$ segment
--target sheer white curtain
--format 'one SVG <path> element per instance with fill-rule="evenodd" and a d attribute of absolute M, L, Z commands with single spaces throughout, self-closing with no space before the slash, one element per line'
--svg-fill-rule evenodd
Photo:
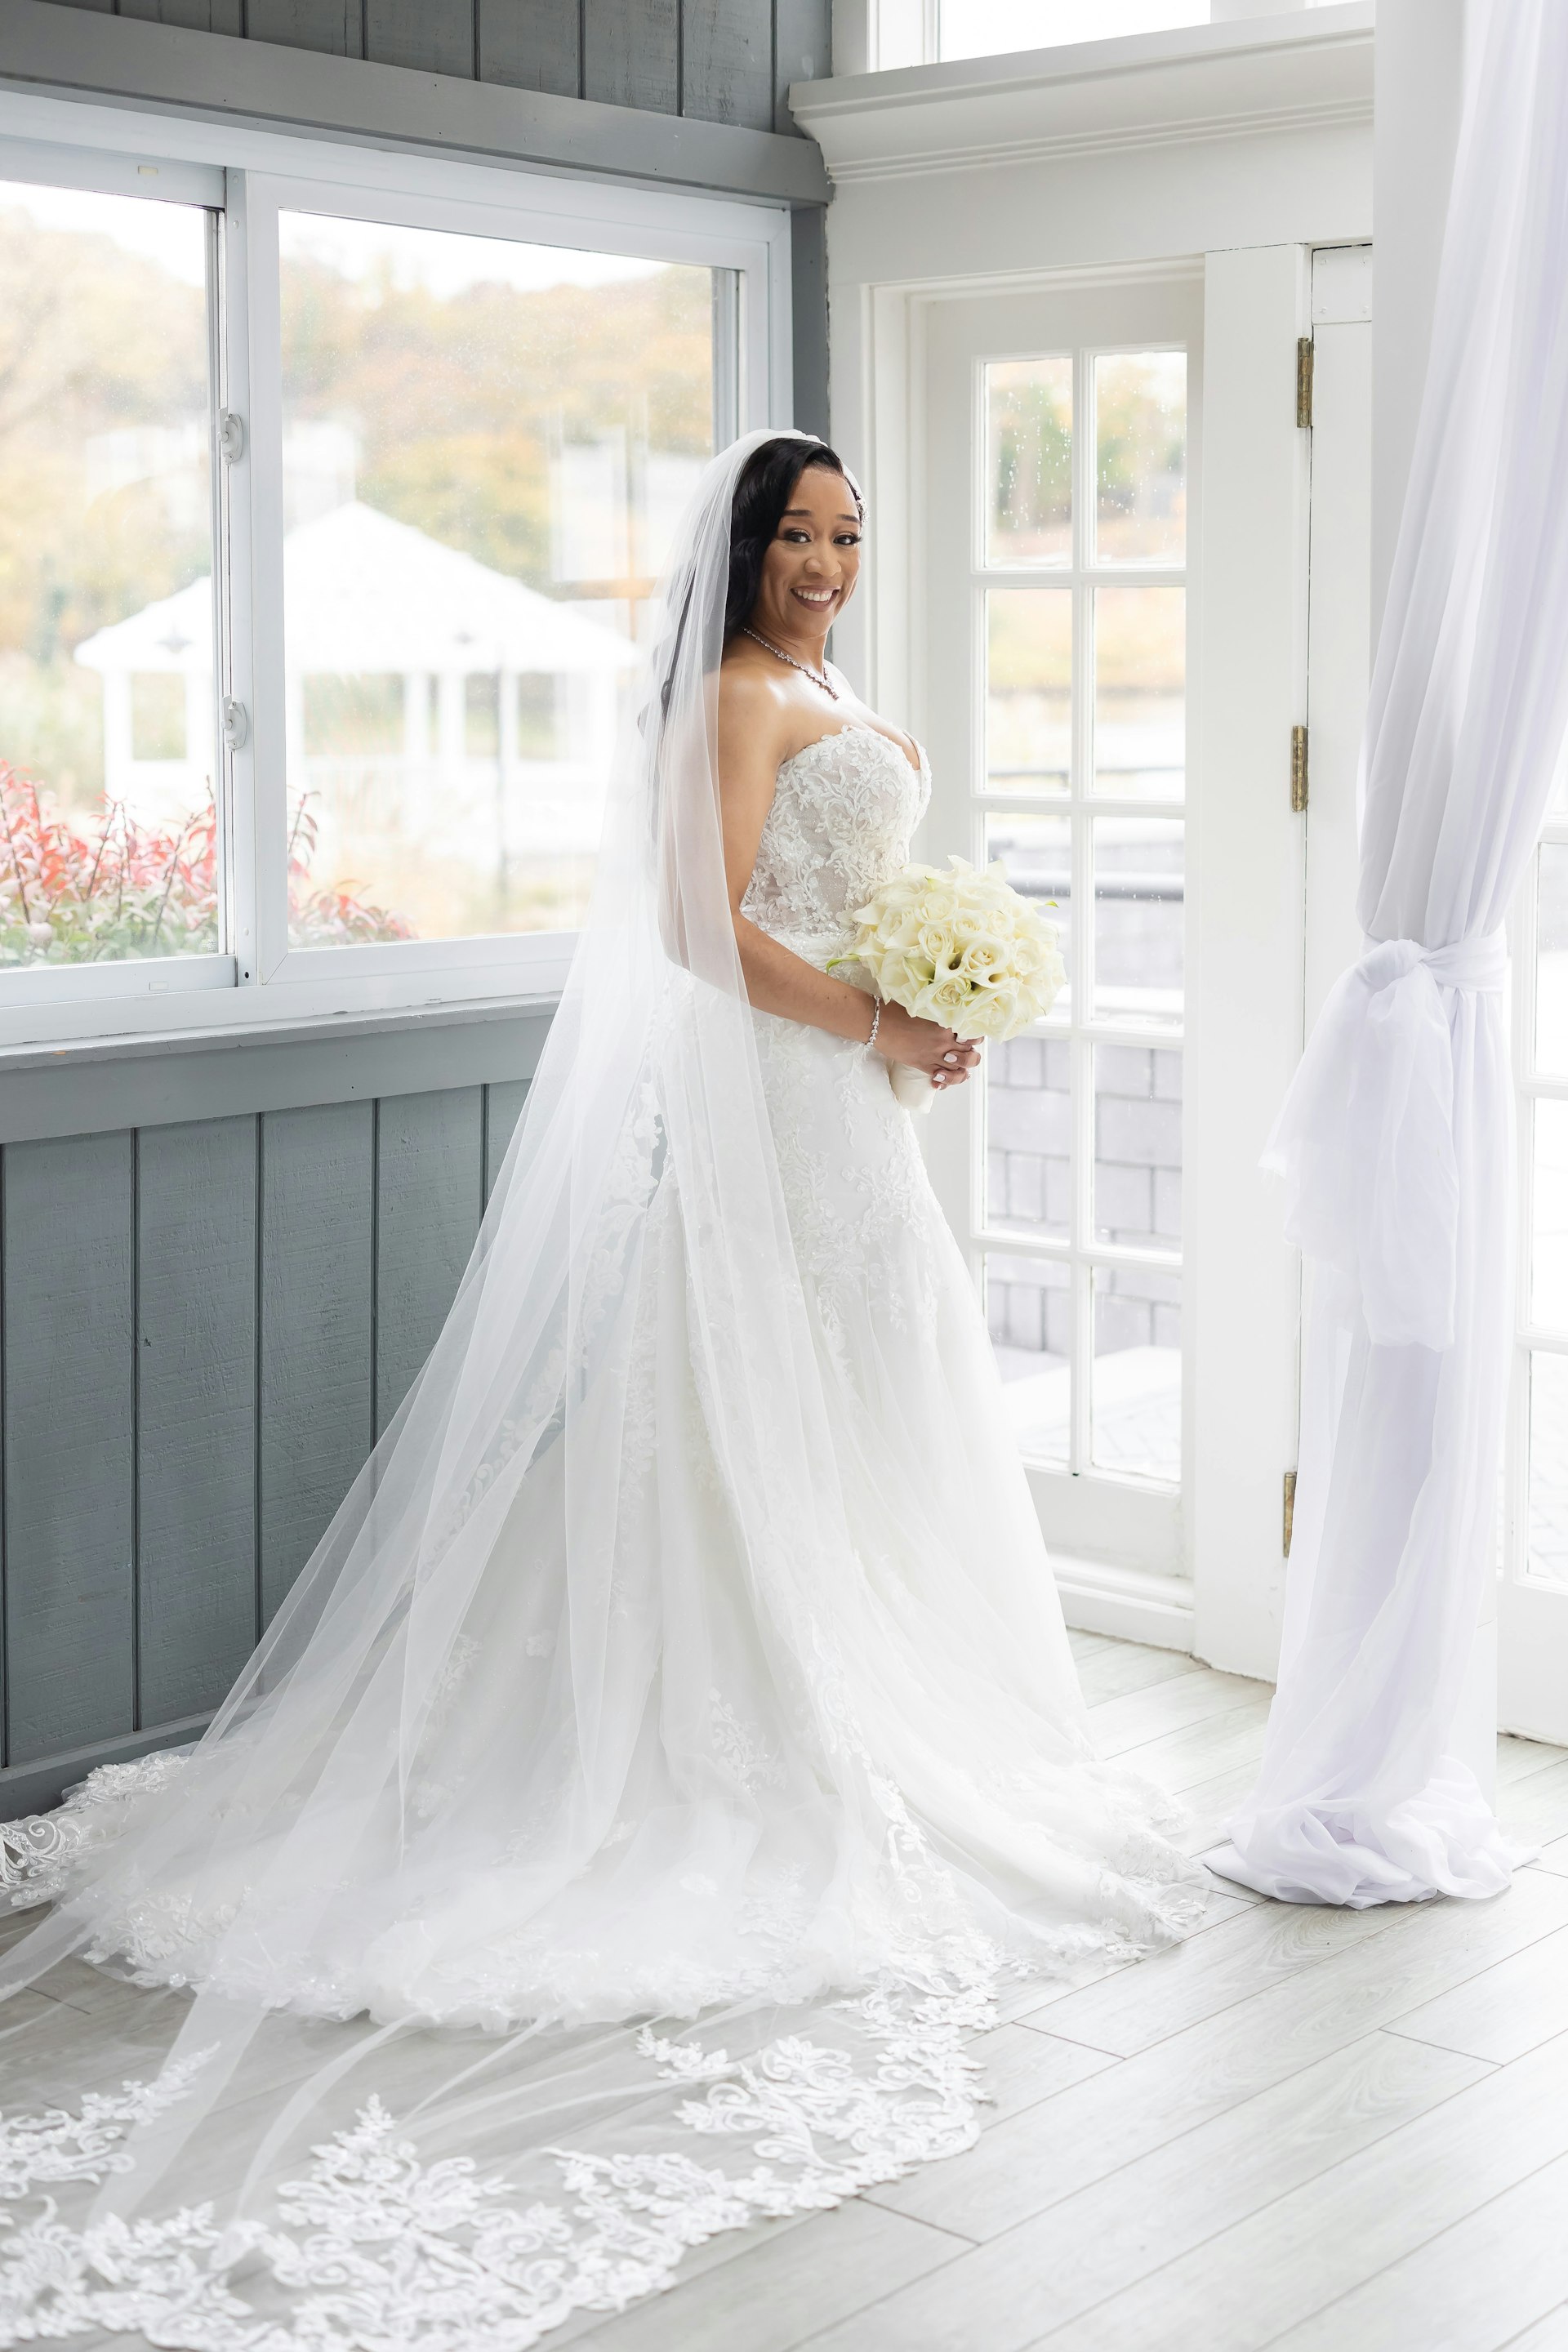
<path fill-rule="evenodd" d="M 1300 1486 L 1280 1676 L 1259 1780 L 1214 1865 L 1275 1897 L 1351 1906 L 1499 1891 L 1514 1860 L 1452 1736 L 1495 1544 L 1498 1464 L 1509 1349 L 1512 1118 L 1504 1003 L 1505 917 L 1539 831 L 1568 719 L 1568 10 L 1560 0 L 1471 0 L 1465 112 L 1439 278 L 1429 370 L 1364 735 L 1360 916 L 1367 948 L 1327 1003 L 1283 1109 L 1267 1160 L 1286 1178 L 1288 1231 L 1309 1262 Z"/>

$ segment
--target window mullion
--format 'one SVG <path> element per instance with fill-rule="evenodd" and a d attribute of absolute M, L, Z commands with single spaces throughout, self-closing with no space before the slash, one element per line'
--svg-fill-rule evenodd
<path fill-rule="evenodd" d="M 1092 1048 L 1082 1033 L 1092 1006 L 1094 908 L 1092 891 L 1091 832 L 1085 807 L 1092 767 L 1092 613 L 1085 574 L 1093 551 L 1093 368 L 1090 355 L 1080 348 L 1075 355 L 1072 553 L 1074 602 L 1070 826 L 1072 939 L 1070 1082 L 1071 1093 L 1071 1198 L 1070 1228 L 1073 1354 L 1069 1467 L 1079 1475 L 1090 1466 L 1093 1339 L 1092 1273 L 1082 1254 L 1092 1229 L 1093 1107 Z"/>
<path fill-rule="evenodd" d="M 243 512 L 244 549 L 236 541 L 234 572 L 237 608 L 243 594 L 248 628 L 236 633 L 236 652 L 248 661 L 250 721 L 246 750 L 236 761 L 237 774 L 247 787 L 254 942 L 247 971 L 257 983 L 272 979 L 288 950 L 288 812 L 281 416 L 282 404 L 277 185 L 245 173 L 237 205 L 230 198 L 237 228 L 230 247 L 244 278 L 228 304 L 247 394 L 245 461 L 234 470 L 237 516 Z"/>
<path fill-rule="evenodd" d="M 205 293 L 208 363 L 208 410 L 207 425 L 212 551 L 211 613 L 213 656 L 210 758 L 217 825 L 218 947 L 224 953 L 235 956 L 240 924 L 236 888 L 235 825 L 232 761 L 226 745 L 223 720 L 225 699 L 234 695 L 233 680 L 227 472 L 222 420 L 230 402 L 226 329 L 225 212 L 216 207 L 206 213 Z"/>

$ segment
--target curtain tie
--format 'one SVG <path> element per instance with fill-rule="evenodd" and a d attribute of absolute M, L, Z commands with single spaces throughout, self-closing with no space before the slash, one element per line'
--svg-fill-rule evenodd
<path fill-rule="evenodd" d="M 1427 948 L 1407 939 L 1383 942 L 1364 939 L 1363 957 L 1355 969 L 1384 983 L 1421 964 L 1440 987 L 1500 993 L 1506 986 L 1509 966 L 1506 929 L 1500 928 L 1491 933 L 1475 935 L 1446 946 Z"/>
<path fill-rule="evenodd" d="M 1287 1181 L 1285 1234 L 1304 1255 L 1333 1268 L 1348 1283 L 1374 1343 L 1444 1349 L 1453 1344 L 1459 1182 L 1454 1132 L 1454 1065 L 1445 990 L 1499 993 L 1507 982 L 1506 934 L 1500 929 L 1434 948 L 1408 940 L 1371 942 L 1330 993 L 1285 1099 L 1261 1164 Z"/>

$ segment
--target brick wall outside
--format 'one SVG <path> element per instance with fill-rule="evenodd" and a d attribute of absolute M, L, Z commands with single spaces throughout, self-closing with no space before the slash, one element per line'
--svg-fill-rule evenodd
<path fill-rule="evenodd" d="M 1095 1226 L 1098 1238 L 1133 1244 L 1180 1246 L 1182 1056 L 1177 1049 L 1104 1045 L 1095 1048 Z M 1023 1038 L 987 1051 L 988 1191 L 991 1219 L 1066 1237 L 1069 1213 L 1071 1117 L 1068 1049 L 1065 1042 Z M 993 1337 L 1005 1346 L 1056 1355 L 1067 1353 L 1069 1296 L 1048 1280 L 1060 1270 L 994 1258 L 988 1305 Z M 1169 1279 L 1117 1273 L 1096 1298 L 1096 1353 L 1140 1346 L 1180 1347 L 1180 1305 L 1145 1294 L 1174 1288 Z"/>

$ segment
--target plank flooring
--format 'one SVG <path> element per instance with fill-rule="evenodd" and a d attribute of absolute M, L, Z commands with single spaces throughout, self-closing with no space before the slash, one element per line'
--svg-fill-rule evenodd
<path fill-rule="evenodd" d="M 543 2344 L 607 2352 L 1568 2352 L 1568 1753 L 1532 1741 L 1500 1741 L 1500 1812 L 1541 1853 L 1499 1900 L 1345 1912 L 1274 1906 L 1217 1882 L 1203 1922 L 1168 1952 L 1141 1963 L 1106 1962 L 1090 1981 L 1018 1990 L 983 2043 L 995 2107 L 975 2148 L 835 2210 L 715 2239 L 689 2258 L 673 2289 L 612 2318 L 580 2314 Z M 1181 1790 L 1193 1816 L 1183 1842 L 1199 1852 L 1246 1790 L 1260 1747 L 1267 1692 L 1176 1654 L 1082 1634 L 1073 1640 L 1105 1753 Z M 14 2005 L 0 2042 L 0 2105 L 9 2102 L 11 2068 L 47 2036 L 90 2064 L 95 2039 L 154 2047 L 168 2029 L 156 2006 L 73 1960 Z"/>
<path fill-rule="evenodd" d="M 613 2319 L 585 2317 L 547 2340 L 599 2352 L 1568 2352 L 1568 1755 L 1539 1742 L 1500 1741 L 1500 1811 L 1542 1854 L 1500 1901 L 1347 1913 L 1273 1906 L 1217 1884 L 1203 1927 L 1154 1960 L 1107 1964 L 1096 1981 L 1020 1995 L 984 2045 L 996 2106 L 976 2149 L 827 2215 L 711 2242 L 674 2289 Z M 1180 1792 L 1193 1817 L 1183 1842 L 1200 1852 L 1249 1787 L 1261 1741 L 1267 1691 L 1172 1653 L 1075 1634 L 1080 1674 L 1102 1750 Z M 871 2215 L 902 2221 L 905 2234 L 889 2237 Z"/>

